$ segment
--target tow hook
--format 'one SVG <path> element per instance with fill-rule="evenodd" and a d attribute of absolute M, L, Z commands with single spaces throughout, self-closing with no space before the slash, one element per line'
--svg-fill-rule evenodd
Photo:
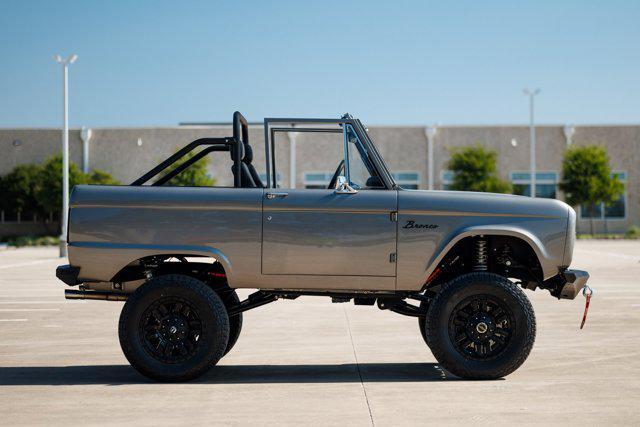
<path fill-rule="evenodd" d="M 590 303 L 590 301 L 595 291 L 587 285 L 585 285 L 582 291 L 582 293 L 585 298 L 585 307 L 580 329 L 584 329 L 583 328 L 585 324 L 589 307 Z"/>

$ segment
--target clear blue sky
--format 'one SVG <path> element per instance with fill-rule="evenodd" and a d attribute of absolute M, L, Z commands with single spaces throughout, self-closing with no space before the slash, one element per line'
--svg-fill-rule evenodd
<path fill-rule="evenodd" d="M 526 85 L 543 89 L 537 100 L 537 116 L 540 123 L 640 123 L 640 2 L 636 1 L 506 1 L 502 2 L 480 1 L 308 1 L 275 2 L 261 1 L 40 1 L 0 1 L 0 126 L 59 126 L 61 119 L 61 70 L 51 57 L 57 53 L 78 53 L 79 59 L 71 68 L 71 126 L 111 126 L 174 125 L 181 121 L 228 121 L 236 108 L 253 121 L 268 116 L 336 116 L 348 110 L 370 124 L 481 124 L 526 123 L 528 106 L 522 90 Z"/>

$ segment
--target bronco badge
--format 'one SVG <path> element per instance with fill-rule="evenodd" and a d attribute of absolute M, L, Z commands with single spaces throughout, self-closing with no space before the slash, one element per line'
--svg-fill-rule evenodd
<path fill-rule="evenodd" d="M 440 227 L 436 224 L 424 224 L 416 223 L 415 221 L 411 220 L 407 220 L 405 225 L 401 228 L 406 229 L 410 229 L 414 228 L 419 229 L 434 229 Z"/>

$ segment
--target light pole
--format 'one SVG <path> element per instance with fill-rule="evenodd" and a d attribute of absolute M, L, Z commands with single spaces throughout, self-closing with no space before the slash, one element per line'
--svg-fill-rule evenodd
<path fill-rule="evenodd" d="M 290 182 L 289 186 L 292 190 L 296 188 L 297 162 L 296 164 L 297 155 L 296 151 L 297 141 L 297 134 L 294 132 L 288 132 L 288 136 L 290 144 L 290 168 L 289 175 Z M 290 127 L 295 127 L 294 123 Z"/>
<path fill-rule="evenodd" d="M 530 130 L 530 169 L 531 197 L 536 197 L 536 138 L 534 120 L 534 99 L 535 95 L 539 94 L 540 89 L 536 89 L 532 91 L 528 89 L 523 89 L 523 93 L 529 97 L 530 119 L 529 132 Z"/>
<path fill-rule="evenodd" d="M 63 163 L 62 192 L 61 232 L 60 241 L 60 257 L 67 257 L 67 244 L 66 240 L 67 236 L 69 193 L 69 153 L 68 130 L 68 66 L 76 61 L 77 55 L 73 54 L 64 60 L 60 54 L 54 56 L 56 62 L 62 64 L 63 68 L 63 121 L 62 144 Z"/>
<path fill-rule="evenodd" d="M 437 133 L 437 125 L 425 127 L 425 134 L 427 138 L 428 146 L 428 189 L 433 191 L 434 187 L 434 156 L 433 149 L 434 139 Z"/>
<path fill-rule="evenodd" d="M 80 136 L 83 143 L 83 161 L 82 165 L 84 173 L 88 173 L 90 168 L 89 167 L 89 143 L 92 137 L 92 129 L 82 126 Z"/>

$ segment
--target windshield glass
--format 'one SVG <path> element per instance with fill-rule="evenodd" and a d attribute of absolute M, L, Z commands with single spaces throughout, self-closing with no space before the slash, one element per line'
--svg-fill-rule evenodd
<path fill-rule="evenodd" d="M 392 186 L 395 186 L 395 182 L 388 169 L 377 148 L 364 125 L 360 121 L 356 119 L 355 126 L 366 141 L 364 141 L 368 147 L 370 147 L 368 154 L 371 163 L 377 165 L 377 169 L 378 173 L 386 177 L 386 179 L 390 182 Z"/>
<path fill-rule="evenodd" d="M 347 152 L 349 167 L 349 180 L 351 186 L 358 189 L 371 188 L 380 188 L 384 186 L 381 181 L 377 176 L 368 153 L 352 126 L 347 125 L 347 137 L 348 141 L 347 148 Z"/>

